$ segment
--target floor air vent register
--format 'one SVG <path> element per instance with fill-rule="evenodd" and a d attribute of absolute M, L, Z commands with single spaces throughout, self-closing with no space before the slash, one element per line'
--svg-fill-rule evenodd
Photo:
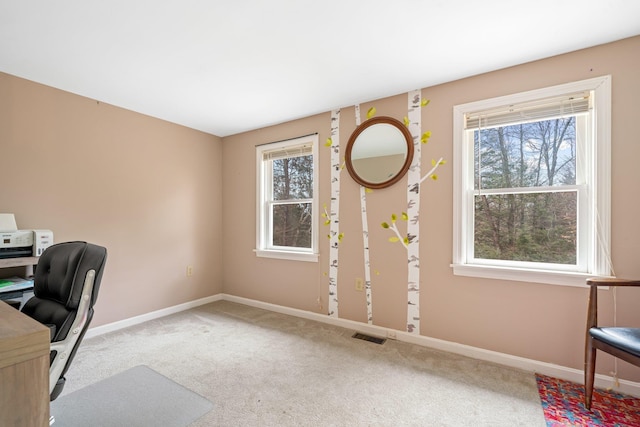
<path fill-rule="evenodd" d="M 356 332 L 352 337 L 358 339 L 378 344 L 384 344 L 386 341 L 386 339 L 372 336 L 361 333 Z"/>

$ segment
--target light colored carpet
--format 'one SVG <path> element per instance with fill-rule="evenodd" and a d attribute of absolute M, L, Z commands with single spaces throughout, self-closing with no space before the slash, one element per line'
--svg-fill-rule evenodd
<path fill-rule="evenodd" d="M 187 426 L 213 408 L 212 403 L 204 398 L 161 375 L 145 365 L 140 365 L 61 397 L 51 403 L 51 413 L 55 416 L 55 427 L 144 427 L 148 426 L 181 427 Z"/>
<path fill-rule="evenodd" d="M 214 408 L 191 425 L 196 427 L 213 426 L 533 426 L 546 426 L 534 374 L 392 340 L 381 345 L 352 338 L 354 331 L 225 301 L 220 301 L 119 331 L 87 339 L 82 344 L 68 373 L 64 395 L 137 365 L 144 364 L 214 403 Z"/>

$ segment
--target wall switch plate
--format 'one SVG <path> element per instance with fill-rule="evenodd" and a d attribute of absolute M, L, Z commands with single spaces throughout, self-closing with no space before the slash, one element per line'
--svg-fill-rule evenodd
<path fill-rule="evenodd" d="M 364 283 L 362 278 L 356 278 L 355 283 L 355 287 L 356 291 L 363 291 L 364 289 Z"/>

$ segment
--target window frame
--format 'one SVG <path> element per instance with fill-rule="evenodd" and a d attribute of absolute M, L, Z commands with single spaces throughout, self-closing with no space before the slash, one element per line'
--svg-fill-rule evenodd
<path fill-rule="evenodd" d="M 281 141 L 256 146 L 256 247 L 255 252 L 257 257 L 262 257 L 313 262 L 318 262 L 318 194 L 319 190 L 318 167 L 318 133 Z M 311 151 L 313 166 L 312 198 L 292 199 L 305 203 L 311 203 L 312 207 L 311 228 L 312 226 L 311 237 L 312 243 L 310 248 L 303 248 L 276 246 L 271 246 L 273 224 L 270 213 L 270 206 L 285 203 L 271 199 L 272 181 L 272 169 L 268 167 L 273 160 L 264 160 L 264 153 L 280 151 L 287 149 L 293 149 L 305 145 L 311 145 Z"/>
<path fill-rule="evenodd" d="M 607 75 L 590 79 L 504 96 L 453 106 L 454 163 L 453 196 L 453 259 L 452 266 L 454 275 L 573 286 L 585 286 L 586 277 L 611 277 L 610 252 L 611 108 L 611 76 Z M 502 106 L 530 102 L 567 94 L 580 91 L 590 91 L 593 95 L 593 109 L 590 130 L 592 141 L 586 143 L 586 166 L 590 171 L 585 178 L 585 187 L 576 189 L 583 194 L 578 199 L 578 221 L 588 221 L 587 226 L 578 225 L 578 234 L 580 255 L 576 261 L 578 265 L 575 269 L 552 264 L 506 261 L 500 260 L 479 260 L 470 259 L 474 242 L 474 205 L 472 201 L 475 193 L 472 183 L 474 174 L 473 145 L 467 143 L 464 126 L 465 114 L 494 109 Z M 584 194 L 590 195 L 585 199 Z"/>

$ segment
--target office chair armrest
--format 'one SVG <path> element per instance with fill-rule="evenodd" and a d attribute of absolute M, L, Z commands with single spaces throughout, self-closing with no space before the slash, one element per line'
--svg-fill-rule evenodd
<path fill-rule="evenodd" d="M 589 278 L 586 282 L 587 285 L 592 286 L 640 286 L 640 280 L 635 280 L 616 278 Z"/>

